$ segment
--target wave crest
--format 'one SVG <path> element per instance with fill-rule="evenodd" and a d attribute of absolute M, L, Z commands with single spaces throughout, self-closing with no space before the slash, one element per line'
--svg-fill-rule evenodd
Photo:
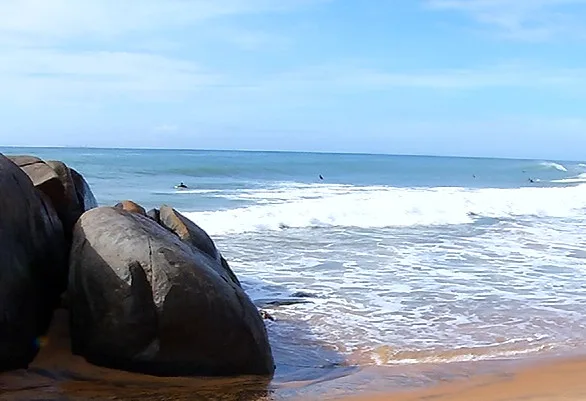
<path fill-rule="evenodd" d="M 543 162 L 539 164 L 543 167 L 551 169 L 555 169 L 559 171 L 566 172 L 568 172 L 568 170 L 564 165 L 554 162 Z"/>
<path fill-rule="evenodd" d="M 290 228 L 330 227 L 334 226 L 366 228 L 380 228 L 397 226 L 442 225 L 471 223 L 480 218 L 507 218 L 528 215 L 544 217 L 571 217 L 586 210 L 586 185 L 557 188 L 476 189 L 456 188 L 415 188 L 323 186 L 317 187 L 308 185 L 304 187 L 274 190 L 247 191 L 230 197 L 234 199 L 257 200 L 257 205 L 227 210 L 185 213 L 186 215 L 210 233 L 216 235 L 267 230 L 280 230 Z"/>
<path fill-rule="evenodd" d="M 350 360 L 354 363 L 360 365 L 398 365 L 428 363 L 447 363 L 473 361 L 513 357 L 547 351 L 554 349 L 557 345 L 544 343 L 539 336 L 534 339 L 523 339 L 504 341 L 503 343 L 484 346 L 472 347 L 465 347 L 446 350 L 433 349 L 425 350 L 403 350 L 388 346 L 383 345 L 371 350 L 365 350 L 356 352 L 350 356 Z"/>
<path fill-rule="evenodd" d="M 556 183 L 564 183 L 571 184 L 582 183 L 586 183 L 586 173 L 582 173 L 575 177 L 563 179 L 556 180 L 552 180 L 551 182 Z"/>

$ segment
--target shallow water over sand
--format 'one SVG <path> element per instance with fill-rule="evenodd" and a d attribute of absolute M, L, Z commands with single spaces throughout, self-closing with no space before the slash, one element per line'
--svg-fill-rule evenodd
<path fill-rule="evenodd" d="M 586 321 L 586 281 L 584 277 L 586 240 L 586 221 L 582 216 L 570 219 L 537 218 L 497 219 L 489 223 L 435 227 L 365 229 L 288 229 L 277 232 L 247 233 L 215 236 L 254 301 L 276 317 L 277 322 L 268 322 L 269 330 L 278 347 L 296 341 L 309 348 L 315 343 L 335 352 L 329 361 L 336 364 L 340 360 L 359 365 L 379 365 L 517 357 L 530 353 L 584 346 Z"/>
<path fill-rule="evenodd" d="M 277 320 L 266 321 L 278 368 L 272 382 L 238 381 L 228 395 L 237 399 L 241 389 L 247 394 L 290 399 L 300 394 L 354 391 L 363 387 L 408 387 L 430 383 L 469 361 L 509 359 L 585 349 L 586 337 L 586 166 L 583 162 L 405 157 L 362 155 L 329 155 L 219 152 L 65 149 L 16 150 L 7 153 L 34 153 L 46 158 L 63 160 L 86 176 L 100 203 L 108 206 L 128 197 L 148 208 L 169 203 L 208 231 L 254 301 Z M 68 397 L 96 387 L 131 397 L 183 397 L 185 392 L 216 393 L 216 381 L 187 380 L 165 381 L 78 367 L 64 369 L 56 365 L 12 378 L 14 384 L 31 374 L 34 382 L 67 384 Z M 191 188 L 180 192 L 172 186 L 182 180 Z M 228 381 L 222 381 L 221 388 L 232 389 Z M 37 390 L 50 392 L 51 384 Z M 146 394 L 135 393 L 145 387 Z"/>
<path fill-rule="evenodd" d="M 319 361 L 328 363 L 333 355 L 330 350 L 323 348 L 302 349 L 288 344 L 275 348 L 275 358 L 279 367 L 274 379 L 259 377 L 217 378 L 163 378 L 120 371 L 90 365 L 82 358 L 71 355 L 68 348 L 67 312 L 58 310 L 45 345 L 29 369 L 10 372 L 0 374 L 0 400 L 7 401 L 44 400 L 76 401 L 89 400 L 178 400 L 243 401 L 328 400 L 336 400 L 351 395 L 378 392 L 401 392 L 432 386 L 442 382 L 466 379 L 483 374 L 501 374 L 516 367 L 530 364 L 530 362 L 505 360 L 447 363 L 442 362 L 389 366 L 349 366 L 348 361 L 332 364 L 319 365 Z M 296 364 L 301 360 L 311 363 L 304 368 Z M 289 352 L 296 348 L 297 358 Z"/>

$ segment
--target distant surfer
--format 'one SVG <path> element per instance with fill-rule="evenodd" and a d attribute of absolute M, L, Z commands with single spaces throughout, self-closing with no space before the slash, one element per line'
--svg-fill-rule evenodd
<path fill-rule="evenodd" d="M 322 175 L 320 173 L 319 178 L 321 180 L 323 180 L 324 179 Z"/>
<path fill-rule="evenodd" d="M 528 178 L 528 180 L 530 183 L 534 183 L 536 181 L 532 178 Z"/>
<path fill-rule="evenodd" d="M 182 182 L 174 187 L 177 189 L 187 189 L 188 187 Z"/>

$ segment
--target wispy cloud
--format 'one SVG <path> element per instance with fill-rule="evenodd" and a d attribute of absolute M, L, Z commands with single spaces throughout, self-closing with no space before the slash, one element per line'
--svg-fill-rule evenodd
<path fill-rule="evenodd" d="M 135 100 L 154 100 L 177 99 L 188 93 L 195 93 L 204 88 L 221 84 L 225 79 L 219 74 L 207 71 L 193 62 L 146 53 L 110 52 L 105 51 L 91 52 L 68 52 L 55 49 L 22 49 L 0 53 L 0 84 L 3 88 L 0 98 L 39 103 L 49 100 L 53 101 L 66 100 L 73 101 L 83 99 L 87 101 L 107 97 L 111 99 L 124 98 Z"/>
<path fill-rule="evenodd" d="M 123 1 L 111 0 L 0 0 L 0 87 L 0 98 L 13 102 L 36 103 L 61 101 L 129 99 L 141 101 L 179 99 L 195 95 L 206 88 L 233 85 L 234 80 L 216 68 L 209 67 L 210 58 L 187 49 L 195 43 L 206 43 L 207 47 L 230 44 L 244 50 L 257 50 L 266 46 L 285 43 L 285 39 L 257 30 L 244 29 L 235 22 L 239 17 L 251 15 L 292 12 L 329 0 L 127 0 Z M 174 35 L 179 29 L 186 29 L 189 35 Z"/>
<path fill-rule="evenodd" d="M 122 2 L 117 0 L 12 0 L 0 2 L 0 32 L 7 32 L 27 34 L 42 34 L 54 37 L 66 37 L 72 35 L 111 37 L 127 33 L 150 31 L 163 28 L 174 28 L 187 24 L 194 24 L 222 17 L 273 12 L 281 12 L 316 3 L 324 0 L 204 0 L 126 0 Z"/>
<path fill-rule="evenodd" d="M 311 89 L 317 90 L 372 91 L 387 90 L 395 88 L 406 88 L 436 90 L 468 90 L 499 87 L 504 88 L 551 88 L 563 90 L 581 88 L 586 88 L 586 68 L 560 69 L 527 65 L 516 63 L 456 69 L 432 69 L 404 72 L 371 68 L 349 63 L 339 63 L 316 66 L 276 75 L 265 80 L 259 87 L 285 87 L 292 92 Z"/>
<path fill-rule="evenodd" d="M 202 107 L 230 102 L 242 107 L 243 102 L 264 102 L 271 105 L 284 102 L 310 103 L 319 101 L 319 95 L 346 93 L 388 91 L 398 88 L 408 88 L 433 91 L 497 88 L 544 88 L 568 91 L 586 91 L 586 69 L 558 69 L 512 63 L 455 69 L 395 70 L 344 60 L 303 67 L 291 66 L 289 71 L 243 75 L 238 68 L 211 68 L 210 58 L 181 54 L 167 36 L 146 34 L 185 24 L 197 24 L 225 17 L 264 13 L 288 12 L 329 0 L 165 0 L 127 0 L 123 2 L 112 0 L 0 0 L 0 88 L 0 99 L 29 104 L 39 104 L 47 101 L 82 102 L 110 100 L 157 101 L 197 100 Z M 480 19 L 492 17 L 495 21 L 513 21 L 499 26 L 523 26 L 535 15 L 570 4 L 586 4 L 585 0 L 429 0 L 426 4 L 436 9 L 459 10 Z M 215 28 L 211 31 L 220 41 L 230 38 L 242 48 L 257 49 L 276 38 L 260 31 L 242 31 L 236 26 L 211 24 Z M 112 49 L 118 35 L 131 35 L 137 32 L 144 43 L 154 37 L 152 44 L 125 51 Z M 97 45 L 86 37 L 109 42 Z M 77 40 L 92 46 L 69 45 Z M 199 39 L 184 38 L 182 44 Z"/>
<path fill-rule="evenodd" d="M 479 23 L 494 28 L 499 36 L 511 39 L 534 41 L 548 40 L 557 37 L 577 38 L 576 37 L 586 38 L 586 31 L 583 24 L 583 14 L 586 10 L 586 0 L 427 0 L 425 4 L 432 9 L 437 10 L 455 11 L 466 14 Z M 577 9 L 582 11 L 582 16 L 577 13 Z"/>
<path fill-rule="evenodd" d="M 551 68 L 517 63 L 456 69 L 433 69 L 410 71 L 396 71 L 364 66 L 357 63 L 330 63 L 269 74 L 260 74 L 248 77 L 212 71 L 192 61 L 146 53 L 112 52 L 69 52 L 45 49 L 25 49 L 0 55 L 0 84 L 3 88 L 0 99 L 38 104 L 47 101 L 109 101 L 122 99 L 138 102 L 192 100 L 198 99 L 202 103 L 221 105 L 225 102 L 257 101 L 271 103 L 280 98 L 279 103 L 296 101 L 307 104 L 324 96 L 355 93 L 388 92 L 397 89 L 407 89 L 431 91 L 467 91 L 497 88 L 533 89 L 583 93 L 586 89 L 586 68 Z"/>

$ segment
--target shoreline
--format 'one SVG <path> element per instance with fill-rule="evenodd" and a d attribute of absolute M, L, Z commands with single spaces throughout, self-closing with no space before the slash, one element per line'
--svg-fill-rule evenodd
<path fill-rule="evenodd" d="M 59 310 L 56 314 L 51 330 L 39 354 L 28 369 L 0 374 L 0 399 L 14 401 L 42 398 L 46 399 L 95 400 L 111 399 L 143 401 L 165 399 L 189 400 L 310 401 L 315 400 L 334 401 L 381 401 L 385 400 L 408 401 L 431 399 L 438 401 L 558 401 L 562 400 L 575 401 L 586 399 L 586 382 L 583 378 L 586 371 L 586 354 L 576 355 L 546 353 L 517 359 L 385 366 L 340 367 L 326 371 L 318 378 L 290 378 L 281 382 L 257 377 L 215 378 L 191 378 L 183 377 L 165 378 L 130 373 L 91 365 L 82 358 L 71 354 L 68 345 L 67 311 Z"/>
<path fill-rule="evenodd" d="M 341 401 L 409 401 L 424 400 L 447 401 L 581 401 L 586 399 L 586 381 L 583 376 L 586 371 L 586 356 L 565 356 L 524 359 L 494 372 L 487 374 L 473 375 L 468 378 L 451 380 L 429 387 L 405 391 L 374 392 L 336 398 Z"/>
<path fill-rule="evenodd" d="M 127 400 L 196 399 L 232 401 L 428 399 L 445 400 L 538 400 L 582 397 L 581 373 L 586 367 L 586 345 L 581 337 L 584 313 L 580 313 L 580 282 L 574 278 L 584 256 L 579 245 L 583 215 L 559 219 L 557 197 L 525 209 L 527 192 L 507 191 L 498 214 L 486 208 L 494 192 L 469 199 L 468 187 L 429 187 L 407 189 L 414 197 L 417 215 L 406 222 L 396 218 L 411 213 L 412 204 L 405 204 L 387 215 L 390 226 L 380 226 L 379 204 L 403 199 L 402 186 L 382 191 L 371 180 L 338 194 L 330 188 L 318 193 L 311 185 L 289 187 L 278 180 L 280 172 L 268 180 L 279 185 L 249 188 L 247 175 L 238 176 L 227 188 L 216 178 L 224 175 L 217 160 L 207 174 L 225 200 L 242 202 L 240 207 L 222 209 L 224 203 L 213 203 L 212 213 L 193 213 L 193 220 L 215 228 L 222 248 L 232 250 L 227 259 L 240 262 L 258 302 L 278 307 L 292 303 L 309 304 L 286 312 L 275 309 L 276 323 L 259 322 L 250 329 L 263 338 L 263 369 L 237 371 L 197 370 L 207 363 L 239 357 L 244 367 L 257 358 L 254 342 L 217 343 L 212 335 L 208 344 L 217 351 L 203 361 L 195 356 L 194 368 L 201 374 L 259 373 L 267 376 L 205 377 L 158 377 L 96 366 L 71 353 L 67 309 L 56 310 L 48 336 L 39 337 L 51 320 L 48 311 L 29 328 L 42 327 L 16 339 L 33 352 L 41 345 L 38 356 L 7 367 L 31 366 L 0 374 L 0 399 L 8 401 L 35 399 L 58 400 Z M 98 204 L 87 181 L 75 170 L 59 162 L 47 162 L 27 155 L 14 158 L 29 177 L 20 183 L 28 185 L 37 215 L 19 209 L 26 230 L 14 229 L 16 239 L 41 231 L 31 221 L 59 221 L 39 253 L 64 274 L 73 262 L 59 256 L 61 242 L 70 255 L 78 255 L 65 234 L 74 232 L 72 223 Z M 32 291 L 42 288 L 52 311 L 64 288 L 77 289 L 65 274 L 36 275 L 36 258 L 25 258 L 22 263 L 31 267 Z M 147 158 L 144 165 L 132 165 L 128 172 L 149 178 L 146 187 L 156 187 L 150 177 L 161 175 L 160 185 L 167 186 L 184 164 L 169 164 L 164 172 L 149 170 Z M 185 239 L 190 248 L 222 260 L 216 272 L 226 281 L 241 285 L 209 236 L 205 237 L 208 250 Z M 170 348 L 180 345 L 199 354 L 204 348 L 194 340 L 206 324 L 199 324 L 185 337 L 166 336 Z M 177 242 L 178 230 L 164 224 L 159 208 L 148 213 L 157 224 L 151 238 L 175 234 L 166 244 Z M 487 210 L 461 232 L 443 231 L 443 226 L 463 225 L 470 215 L 460 204 L 475 205 L 474 210 Z M 533 207 L 555 208 L 543 231 L 534 230 Z M 58 196 L 48 189 L 46 178 L 24 168 L 38 163 L 63 192 Z M 57 206 L 67 196 L 66 188 L 72 188 L 70 211 L 49 207 L 35 192 L 41 191 Z M 16 303 L 8 308 L 8 321 L 36 317 Z M 96 352 L 97 358 L 132 348 L 130 359 L 140 355 L 130 340 L 113 349 Z M 570 192 L 567 212 L 583 206 L 582 189 Z M 128 200 L 106 210 L 122 209 L 146 215 L 145 208 Z M 221 327 L 214 333 L 249 339 L 249 332 L 233 335 L 238 326 Z M 151 243 L 138 258 L 146 265 L 153 265 Z M 445 209 L 427 208 L 431 188 L 437 196 L 432 203 L 451 205 Z M 448 344 L 434 349 L 403 346 L 420 342 Z M 375 212 L 359 220 L 345 218 L 368 208 Z M 251 316 L 256 317 L 257 306 L 244 293 L 238 298 L 247 300 Z M 121 174 L 107 179 L 104 188 L 117 188 Z M 169 192 L 147 192 L 156 206 L 159 196 L 169 197 Z M 292 228 L 291 233 L 273 235 L 262 230 Z M 169 333 L 194 321 L 179 318 Z M 528 272 L 538 248 L 543 261 Z M 553 312 L 552 305 L 575 312 L 572 316 Z M 219 316 L 214 312 L 206 322 L 213 331 Z M 66 302 L 74 313 L 80 304 L 68 295 Z M 115 333 L 111 340 L 125 339 L 125 327 Z M 187 205 L 205 198 L 197 196 L 177 203 Z M 387 269 L 387 261 L 403 260 L 395 269 Z M 82 326 L 73 312 L 71 326 L 75 330 Z M 160 329 L 157 319 L 150 319 L 148 329 Z M 510 304 L 498 295 L 503 291 L 512 295 Z M 102 167 L 93 170 L 94 179 L 102 178 Z M 98 166 L 116 163 L 107 155 Z M 135 249 L 132 244 L 116 249 L 120 252 Z M 167 207 L 170 215 L 188 218 Z M 103 291 L 111 291 L 111 283 L 104 282 Z M 98 333 L 103 326 L 100 322 L 91 328 Z M 170 359 L 182 361 L 184 355 L 172 355 Z M 547 162 L 549 169 L 566 168 Z M 14 254 L 27 254 L 31 245 Z M 61 177 L 59 167 L 72 174 Z M 438 261 L 431 271 L 428 261 Z M 5 164 L 24 177 L 11 163 Z M 419 228 L 402 231 L 402 226 Z M 296 277 L 303 270 L 303 281 Z"/>

